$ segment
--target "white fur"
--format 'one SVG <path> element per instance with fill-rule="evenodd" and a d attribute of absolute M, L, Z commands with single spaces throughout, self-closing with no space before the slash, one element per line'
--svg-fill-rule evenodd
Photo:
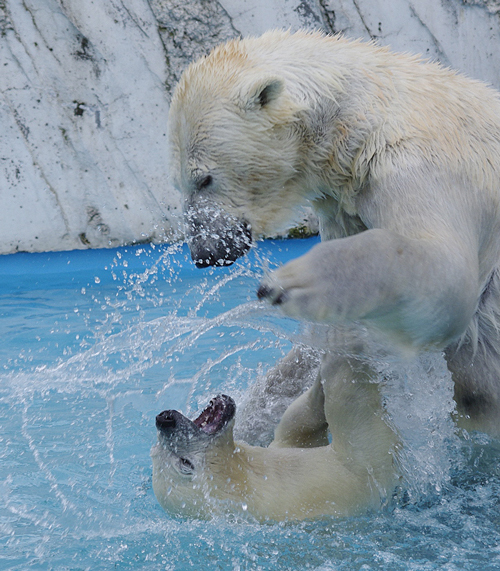
<path fill-rule="evenodd" d="M 455 398 L 465 426 L 500 433 L 500 102 L 498 94 L 487 86 L 435 64 L 371 44 L 313 33 L 270 32 L 259 38 L 232 41 L 188 67 L 175 92 L 169 117 L 173 178 L 191 209 L 205 199 L 236 218 L 249 222 L 254 236 L 276 233 L 292 221 L 296 207 L 310 202 L 319 218 L 322 242 L 307 254 L 283 266 L 265 279 L 259 293 L 292 317 L 331 324 L 360 321 L 380 329 L 394 342 L 415 350 L 444 349 L 456 386 Z M 369 435 L 362 405 L 354 410 L 359 426 L 366 429 L 345 454 L 367 468 L 376 464 L 372 450 L 389 451 L 394 444 L 380 426 Z M 342 429 L 334 420 L 330 390 L 340 382 L 335 370 L 325 364 L 322 379 L 326 398 L 325 413 L 334 442 L 343 441 Z M 291 407 L 277 433 L 298 417 L 304 433 L 308 424 L 304 410 Z M 316 451 L 322 459 L 315 469 L 328 465 L 332 446 L 319 446 Z M 209 189 L 195 188 L 201 174 L 212 175 Z M 386 462 L 381 470 L 381 486 L 385 489 L 390 471 Z M 347 406 L 350 396 L 341 391 L 340 407 Z M 358 398 L 369 400 L 369 393 L 360 387 Z M 354 385 L 368 386 L 354 374 Z M 277 464 L 285 460 L 277 454 Z"/>
<path fill-rule="evenodd" d="M 194 451 L 182 450 L 182 456 L 188 457 L 194 468 L 194 474 L 180 474 L 176 467 L 179 458 L 162 444 L 162 435 L 152 451 L 154 492 L 160 504 L 170 513 L 206 518 L 227 511 L 246 511 L 259 520 L 298 520 L 325 515 L 347 516 L 364 511 L 370 506 L 377 507 L 390 496 L 397 481 L 397 471 L 393 461 L 398 439 L 381 416 L 378 386 L 357 368 L 358 364 L 345 359 L 329 359 L 323 362 L 322 370 L 313 386 L 290 406 L 276 430 L 275 439 L 268 449 L 233 441 L 233 421 L 219 437 L 201 451 L 193 444 Z M 335 435 L 332 444 L 328 442 L 328 429 Z"/>

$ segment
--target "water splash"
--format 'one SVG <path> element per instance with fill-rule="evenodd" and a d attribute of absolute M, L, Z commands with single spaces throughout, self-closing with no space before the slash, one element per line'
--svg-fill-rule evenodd
<path fill-rule="evenodd" d="M 60 288 L 49 292 L 29 285 L 0 295 L 3 318 L 0 384 L 0 529 L 1 533 L 0 568 L 18 571 L 28 568 L 135 569 L 257 569 L 279 571 L 294 569 L 375 570 L 494 569 L 500 567 L 498 501 L 500 490 L 499 452 L 494 442 L 474 435 L 458 444 L 450 414 L 453 410 L 451 382 L 441 355 L 425 356 L 422 361 L 402 366 L 388 360 L 380 363 L 380 381 L 385 381 L 386 406 L 407 446 L 401 458 L 409 499 L 389 511 L 341 520 L 331 518 L 298 524 L 260 525 L 242 517 L 199 522 L 169 519 L 160 509 L 152 493 L 149 450 L 155 439 L 154 417 L 161 409 L 173 407 L 191 414 L 216 392 L 225 391 L 242 401 L 246 392 L 298 339 L 304 341 L 295 322 L 284 320 L 252 300 L 260 274 L 261 260 L 214 272 L 188 270 L 185 250 L 140 247 L 130 252 L 113 252 L 103 269 L 90 269 L 85 277 L 53 278 L 46 282 Z"/>
<path fill-rule="evenodd" d="M 430 494 L 440 494 L 450 482 L 453 458 L 456 462 L 459 442 L 452 416 L 456 409 L 453 397 L 453 382 L 443 355 L 438 353 L 427 353 L 409 360 L 393 359 L 378 366 L 384 388 L 385 405 L 388 415 L 389 421 L 400 436 L 402 444 L 398 457 L 400 469 L 404 477 L 405 490 L 410 500 L 421 500 Z"/>

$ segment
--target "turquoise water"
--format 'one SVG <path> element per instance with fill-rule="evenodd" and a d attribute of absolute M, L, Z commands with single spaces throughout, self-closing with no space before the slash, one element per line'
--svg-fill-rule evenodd
<path fill-rule="evenodd" d="M 231 268 L 195 270 L 184 247 L 142 246 L 112 250 L 4 256 L 0 261 L 0 570 L 95 570 L 104 569 L 177 570 L 191 569 L 222 570 L 481 570 L 500 569 L 500 446 L 481 435 L 432 439 L 433 453 L 415 439 L 406 458 L 407 487 L 387 509 L 360 517 L 265 525 L 236 518 L 196 521 L 172 519 L 161 510 L 152 493 L 149 451 L 156 438 L 154 415 L 168 407 L 194 415 L 216 392 L 223 391 L 241 401 L 249 384 L 288 351 L 301 328 L 255 301 L 255 291 L 264 266 L 280 263 L 305 252 L 314 240 L 263 243 Z M 437 426 L 424 400 L 409 403 L 424 425 Z M 420 486 L 429 458 L 438 466 L 439 486 L 431 479 Z M 438 384 L 439 359 L 421 375 Z"/>

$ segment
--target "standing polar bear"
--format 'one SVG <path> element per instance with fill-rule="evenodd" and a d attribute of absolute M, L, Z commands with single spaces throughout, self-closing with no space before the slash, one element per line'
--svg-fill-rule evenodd
<path fill-rule="evenodd" d="M 350 512 L 389 494 L 395 481 L 393 457 L 398 437 L 386 423 L 366 344 L 347 326 L 360 323 L 383 332 L 388 340 L 414 350 L 443 350 L 453 377 L 458 416 L 465 427 L 500 433 L 500 100 L 497 92 L 438 65 L 367 43 L 313 33 L 276 32 L 224 44 L 187 68 L 175 91 L 169 116 L 173 181 L 183 194 L 191 254 L 198 266 L 229 264 L 247 251 L 255 237 L 277 233 L 290 225 L 299 207 L 309 203 L 319 218 L 322 243 L 264 278 L 257 295 L 277 306 L 288 316 L 347 329 L 343 352 L 334 347 L 325 353 L 316 381 L 286 412 L 277 428 L 274 446 L 245 454 L 232 440 L 231 423 L 225 406 L 211 407 L 189 429 L 198 436 L 187 440 L 185 423 L 158 423 L 160 439 L 154 457 L 155 493 L 168 510 L 173 504 L 199 506 L 210 497 L 240 501 L 261 496 L 262 502 L 247 502 L 257 516 L 279 518 Z M 296 490 L 323 488 L 317 499 L 296 504 Z M 299 467 L 307 449 L 309 470 Z M 182 501 L 173 499 L 181 489 Z"/>

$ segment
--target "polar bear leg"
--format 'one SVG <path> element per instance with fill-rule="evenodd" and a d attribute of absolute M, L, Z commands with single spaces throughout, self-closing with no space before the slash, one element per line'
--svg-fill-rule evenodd
<path fill-rule="evenodd" d="M 375 381 L 376 376 L 369 364 L 359 358 L 330 354 L 324 357 L 321 372 L 325 401 L 325 414 L 332 437 L 332 444 L 339 458 L 345 458 L 345 465 L 360 477 L 370 477 L 376 486 L 389 493 L 396 471 L 394 463 L 394 454 L 398 447 L 399 439 L 395 431 L 388 425 L 382 401 L 380 384 Z"/>
<path fill-rule="evenodd" d="M 276 430 L 276 438 L 270 447 L 279 448 L 312 448 L 334 454 L 335 464 L 351 474 L 351 480 L 362 489 L 365 485 L 385 498 L 391 493 L 397 480 L 397 469 L 394 463 L 394 455 L 399 443 L 397 433 L 385 422 L 385 413 L 382 403 L 379 383 L 374 382 L 375 374 L 366 362 L 355 357 L 330 353 L 324 356 L 320 372 L 313 386 L 294 402 L 287 410 Z M 310 466 L 311 470 L 321 472 L 321 466 Z M 331 433 L 332 442 L 328 446 L 328 433 Z M 342 487 L 334 476 L 335 484 Z"/>
<path fill-rule="evenodd" d="M 418 347 L 447 345 L 465 330 L 473 315 L 477 304 L 477 255 L 457 236 L 436 237 L 425 239 L 411 239 L 397 233 L 382 229 L 371 229 L 350 237 L 321 242 L 304 255 L 289 262 L 264 278 L 258 292 L 258 297 L 279 306 L 285 315 L 314 322 L 335 324 L 360 320 L 370 321 L 402 343 Z"/>
<path fill-rule="evenodd" d="M 295 448 L 310 448 L 328 445 L 328 426 L 325 415 L 324 406 L 324 394 L 320 375 L 318 375 L 312 387 L 303 394 L 288 407 L 275 431 L 275 438 L 270 446 L 282 448 L 286 447 Z"/>
<path fill-rule="evenodd" d="M 474 349 L 470 342 L 448 348 L 445 353 L 446 359 L 455 384 L 455 400 L 457 404 L 458 417 L 457 421 L 459 426 L 468 430 L 477 430 L 488 433 L 493 436 L 500 437 L 500 355 L 498 349 L 500 345 L 500 335 L 498 331 Z"/>
<path fill-rule="evenodd" d="M 445 351 L 447 363 L 455 384 L 455 398 L 458 414 L 458 424 L 469 430 L 480 430 L 496 437 L 500 436 L 500 272 L 498 268 L 492 275 L 488 284 L 482 294 L 478 307 L 465 338 L 449 346 Z"/>

